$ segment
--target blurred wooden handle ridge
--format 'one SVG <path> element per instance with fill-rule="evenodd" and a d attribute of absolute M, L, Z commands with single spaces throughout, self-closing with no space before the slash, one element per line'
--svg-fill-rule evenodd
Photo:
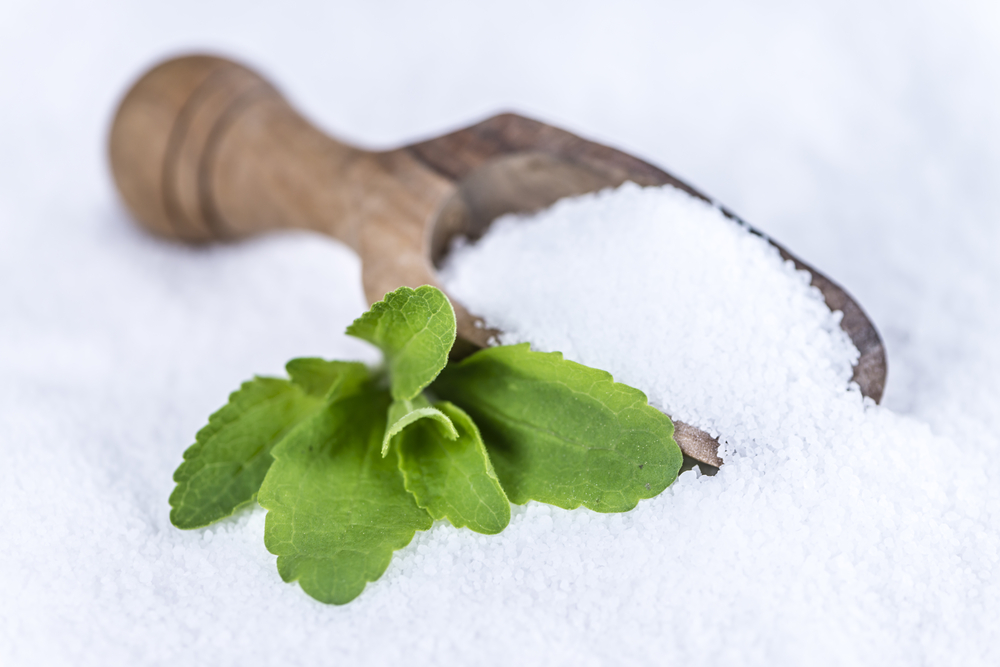
<path fill-rule="evenodd" d="M 329 234 L 359 251 L 358 225 L 363 212 L 376 202 L 410 204 L 400 200 L 400 181 L 420 180 L 422 170 L 412 167 L 399 152 L 374 153 L 354 148 L 330 138 L 298 114 L 268 81 L 244 66 L 222 58 L 196 55 L 166 61 L 147 72 L 129 91 L 118 108 L 110 134 L 110 162 L 115 181 L 128 208 L 142 225 L 158 235 L 193 242 L 240 237 L 279 227 L 309 228 Z"/>

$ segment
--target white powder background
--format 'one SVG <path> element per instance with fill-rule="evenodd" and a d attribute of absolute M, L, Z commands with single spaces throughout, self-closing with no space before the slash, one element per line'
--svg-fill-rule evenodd
<path fill-rule="evenodd" d="M 734 3 L 525 3 L 252 4 L 175 2 L 151 9 L 136 3 L 5 3 L 0 8 L 0 449 L 0 664 L 411 664 L 997 664 L 1000 417 L 1000 124 L 1000 19 L 995 3 Z M 345 608 L 322 606 L 280 580 L 262 542 L 263 513 L 249 511 L 206 531 L 178 532 L 167 521 L 170 476 L 199 426 L 252 373 L 278 374 L 287 358 L 303 355 L 374 359 L 371 350 L 340 332 L 364 308 L 355 258 L 332 241 L 296 233 L 197 250 L 163 243 L 136 231 L 118 203 L 104 163 L 105 133 L 115 102 L 138 71 L 165 53 L 200 47 L 239 54 L 262 67 L 318 123 L 367 146 L 393 146 L 512 108 L 640 155 L 702 188 L 849 289 L 879 326 L 889 348 L 890 376 L 883 409 L 864 409 L 848 391 L 795 411 L 803 423 L 838 423 L 838 435 L 802 433 L 801 440 L 747 436 L 732 443 L 731 464 L 713 479 L 689 476 L 630 514 L 608 516 L 536 506 L 518 510 L 507 532 L 490 538 L 438 525 L 396 556 L 386 575 Z M 689 408 L 723 431 L 722 399 Z M 644 371 L 622 340 L 615 374 Z M 743 414 L 734 433 L 751 433 Z"/>

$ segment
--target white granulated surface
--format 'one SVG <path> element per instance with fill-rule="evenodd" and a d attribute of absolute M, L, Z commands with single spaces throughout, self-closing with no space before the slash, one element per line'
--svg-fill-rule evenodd
<path fill-rule="evenodd" d="M 1000 165 L 1000 28 L 994 2 L 740 2 L 502 3 L 247 3 L 0 2 L 0 659 L 0 666 L 353 664 L 998 665 L 997 548 L 1000 471 Z M 844 349 L 816 311 L 800 332 L 779 331 L 794 350 L 832 361 L 827 371 L 791 356 L 751 377 L 702 377 L 686 394 L 654 372 L 658 365 L 695 376 L 686 363 L 718 361 L 699 347 L 638 358 L 639 338 L 589 350 L 585 336 L 572 341 L 575 356 L 629 350 L 607 363 L 622 380 L 629 372 L 665 405 L 730 437 L 729 463 L 715 479 L 685 475 L 669 491 L 622 516 L 536 506 L 516 510 L 510 529 L 492 538 L 437 525 L 397 555 L 385 576 L 348 607 L 325 607 L 280 580 L 262 541 L 263 513 L 251 510 L 204 531 L 178 532 L 167 521 L 171 476 L 198 427 L 251 373 L 279 373 L 290 356 L 375 359 L 371 350 L 340 332 L 363 308 L 357 260 L 334 242 L 304 234 L 277 235 L 233 245 L 194 249 L 163 243 L 134 229 L 119 205 L 105 168 L 105 134 L 116 99 L 141 68 L 166 54 L 193 48 L 236 53 L 263 67 L 312 118 L 363 144 L 388 148 L 510 107 L 635 153 L 690 180 L 848 288 L 877 323 L 889 349 L 890 376 L 883 408 L 867 409 L 845 388 Z M 804 287 L 759 256 L 742 255 L 736 269 L 774 280 L 751 324 L 737 299 L 725 319 L 759 341 L 767 320 L 811 309 Z M 629 263 L 620 280 L 662 267 L 670 251 Z M 575 305 L 567 294 L 562 317 L 587 316 L 605 290 Z M 752 366 L 773 351 L 719 350 Z M 793 393 L 788 368 L 802 368 L 811 384 Z M 697 323 L 718 346 L 724 331 Z M 611 337 L 610 321 L 595 324 L 595 336 Z M 754 414 L 765 396 L 779 412 Z M 561 334 L 540 324 L 530 337 Z M 654 307 L 632 318 L 663 315 Z"/>
<path fill-rule="evenodd" d="M 923 424 L 876 406 L 848 382 L 858 353 L 804 272 L 797 272 L 765 240 L 724 217 L 716 208 L 671 187 L 643 189 L 630 183 L 617 189 L 565 200 L 531 218 L 502 217 L 479 243 L 456 248 L 442 276 L 449 291 L 502 332 L 501 343 L 529 342 L 542 351 L 562 350 L 568 358 L 599 368 L 646 392 L 653 406 L 721 437 L 726 464 L 713 480 L 686 473 L 673 488 L 624 519 L 629 530 L 654 536 L 638 548 L 681 577 L 669 594 L 692 608 L 713 609 L 713 627 L 701 630 L 699 649 L 728 661 L 723 645 L 731 628 L 757 651 L 796 662 L 881 660 L 942 663 L 954 659 L 953 637 L 969 634 L 991 636 L 1000 629 L 1000 536 L 996 532 L 1000 495 L 983 469 L 987 456 L 971 456 L 960 467 L 961 449 Z M 754 630 L 755 619 L 767 618 L 771 631 Z"/>

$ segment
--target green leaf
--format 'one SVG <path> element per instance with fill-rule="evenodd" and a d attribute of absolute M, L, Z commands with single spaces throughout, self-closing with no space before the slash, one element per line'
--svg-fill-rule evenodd
<path fill-rule="evenodd" d="M 420 394 L 412 400 L 396 400 L 389 406 L 387 425 L 382 444 L 382 457 L 387 454 L 392 437 L 399 433 L 408 426 L 421 419 L 427 418 L 431 419 L 435 427 L 442 436 L 452 440 L 458 437 L 458 433 L 448 416 L 431 405 L 423 394 Z"/>
<path fill-rule="evenodd" d="M 186 529 L 203 527 L 230 515 L 237 509 L 253 500 L 272 462 L 271 449 L 299 423 L 320 409 L 326 398 L 353 393 L 369 379 L 370 371 L 363 364 L 355 362 L 331 362 L 313 358 L 291 360 L 286 367 L 292 380 L 259 377 L 242 385 L 241 389 L 230 396 L 229 403 L 211 416 L 208 425 L 197 434 L 195 443 L 184 454 L 184 461 L 173 476 L 177 485 L 170 497 L 171 521 L 175 526 Z"/>
<path fill-rule="evenodd" d="M 368 582 L 376 580 L 386 570 L 394 551 L 408 545 L 417 530 L 425 530 L 433 524 L 430 515 L 418 506 L 406 488 L 396 462 L 379 454 L 390 398 L 388 392 L 369 384 L 357 393 L 329 404 L 289 435 L 273 452 L 275 460 L 260 490 L 258 500 L 268 511 L 265 527 L 265 546 L 276 556 L 279 573 L 286 582 L 298 581 L 305 592 L 324 603 L 345 604 L 359 595 Z"/>
<path fill-rule="evenodd" d="M 414 290 L 405 286 L 389 293 L 347 328 L 347 333 L 372 343 L 382 350 L 389 371 L 393 400 L 412 400 L 437 376 L 447 363 L 448 354 L 456 338 L 456 324 L 454 311 L 447 297 L 435 287 L 426 285 Z"/>
<path fill-rule="evenodd" d="M 259 377 L 243 384 L 239 390 L 231 395 L 228 404 L 209 417 L 209 423 L 197 434 L 195 443 L 184 452 L 184 460 L 173 476 L 177 485 L 169 498 L 171 523 L 180 528 L 189 529 L 203 527 L 230 515 L 239 507 L 253 500 L 272 462 L 271 449 L 297 424 L 323 406 L 322 399 L 308 394 L 300 387 L 286 380 Z"/>
<path fill-rule="evenodd" d="M 670 418 L 649 405 L 643 392 L 614 381 L 610 374 L 563 359 L 561 353 L 531 352 L 528 344 L 483 349 L 442 372 L 431 390 L 466 410 L 480 429 L 495 470 L 510 500 L 520 505 L 532 499 L 570 509 L 581 505 L 600 512 L 628 511 L 641 499 L 656 496 L 676 478 L 683 457 L 673 438 L 673 425 Z"/>
<path fill-rule="evenodd" d="M 286 369 L 293 383 L 299 386 L 310 395 L 324 398 L 329 402 L 358 392 L 371 377 L 371 371 L 361 362 L 328 361 L 318 358 L 296 358 L 286 363 Z"/>
<path fill-rule="evenodd" d="M 403 473 L 407 490 L 413 494 L 420 506 L 424 508 L 436 519 L 446 518 L 456 527 L 466 526 L 479 533 L 494 534 L 501 532 L 510 522 L 510 504 L 492 467 L 478 429 L 469 416 L 452 403 L 439 401 L 435 407 L 458 429 L 454 439 L 442 437 L 441 430 L 431 421 L 423 421 L 411 425 L 396 438 L 399 466 Z"/>

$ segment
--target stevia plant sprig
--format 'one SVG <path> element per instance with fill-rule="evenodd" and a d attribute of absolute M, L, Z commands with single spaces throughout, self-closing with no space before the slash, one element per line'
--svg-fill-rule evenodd
<path fill-rule="evenodd" d="M 178 484 L 170 497 L 172 523 L 180 528 L 199 528 L 224 518 L 256 498 L 267 511 L 264 545 L 278 557 L 278 571 L 286 582 L 298 581 L 305 592 L 323 602 L 342 604 L 354 599 L 386 570 L 393 553 L 438 519 L 485 534 L 500 533 L 510 522 L 510 504 L 536 500 L 569 509 L 582 506 L 601 512 L 628 511 L 641 499 L 656 496 L 676 478 L 682 459 L 669 417 L 649 406 L 643 393 L 614 381 L 608 373 L 568 361 L 560 354 L 532 352 L 527 344 L 485 349 L 449 366 L 447 358 L 456 336 L 455 314 L 445 294 L 432 286 L 395 289 L 347 328 L 347 333 L 376 345 L 383 352 L 383 367 L 374 370 L 360 363 L 304 358 L 287 363 L 288 379 L 256 378 L 244 384 L 198 434 L 173 477 Z"/>

